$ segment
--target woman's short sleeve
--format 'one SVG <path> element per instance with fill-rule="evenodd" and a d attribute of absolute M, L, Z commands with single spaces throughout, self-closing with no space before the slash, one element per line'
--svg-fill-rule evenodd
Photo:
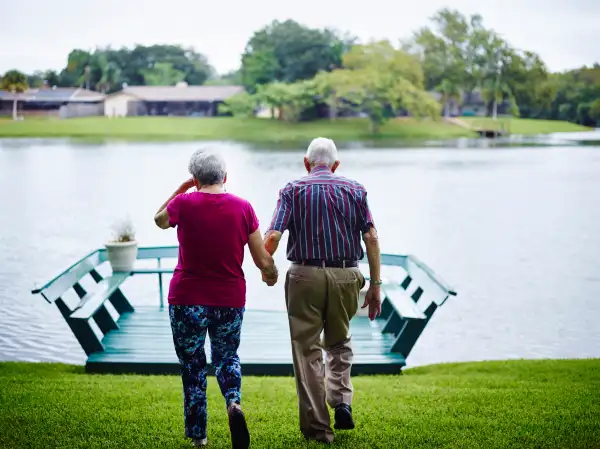
<path fill-rule="evenodd" d="M 248 201 L 247 206 L 246 220 L 248 227 L 248 235 L 253 234 L 259 227 L 259 222 L 255 212 L 251 204 Z"/>
<path fill-rule="evenodd" d="M 169 203 L 166 208 L 168 216 L 170 227 L 174 227 L 178 225 L 180 221 L 180 217 L 181 213 L 180 211 L 182 202 L 183 194 L 179 194 L 172 199 Z"/>

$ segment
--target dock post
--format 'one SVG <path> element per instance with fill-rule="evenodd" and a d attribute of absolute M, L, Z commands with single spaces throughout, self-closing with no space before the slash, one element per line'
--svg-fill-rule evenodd
<path fill-rule="evenodd" d="M 164 308 L 163 287 L 163 282 L 162 273 L 159 272 L 158 277 L 159 275 L 159 292 L 160 308 L 162 309 Z M 159 256 L 157 259 L 157 265 L 160 270 L 161 267 L 161 259 Z"/>

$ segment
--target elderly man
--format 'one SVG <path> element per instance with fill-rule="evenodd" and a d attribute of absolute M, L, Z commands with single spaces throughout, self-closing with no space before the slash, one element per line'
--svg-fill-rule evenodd
<path fill-rule="evenodd" d="M 265 236 L 265 246 L 271 255 L 275 252 L 284 230 L 289 230 L 287 257 L 292 263 L 285 280 L 285 294 L 288 313 L 294 366 L 299 403 L 300 429 L 306 439 L 330 443 L 334 438 L 326 402 L 335 410 L 335 429 L 353 429 L 352 405 L 353 390 L 350 375 L 353 354 L 349 329 L 350 321 L 357 311 L 360 291 L 366 282 L 358 267 L 358 262 L 363 256 L 361 237 L 365 244 L 370 270 L 370 283 L 362 308 L 367 307 L 371 321 L 381 312 L 380 285 L 380 253 L 377 235 L 367 201 L 367 192 L 359 182 L 334 174 L 340 164 L 334 141 L 324 138 L 317 138 L 309 145 L 304 161 L 308 175 L 286 185 L 280 192 L 274 216 Z M 326 350 L 327 355 L 325 368 L 323 364 L 322 347 Z M 322 344 L 319 336 L 324 332 Z"/>

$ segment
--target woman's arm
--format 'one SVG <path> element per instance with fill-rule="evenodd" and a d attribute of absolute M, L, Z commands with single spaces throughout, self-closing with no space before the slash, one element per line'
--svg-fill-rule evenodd
<path fill-rule="evenodd" d="M 190 178 L 181 184 L 176 190 L 161 206 L 155 215 L 154 220 L 157 226 L 162 229 L 166 229 L 170 228 L 168 213 L 166 208 L 173 198 L 180 194 L 187 192 L 190 188 L 194 186 L 194 179 Z"/>
<path fill-rule="evenodd" d="M 263 272 L 263 280 L 270 286 L 274 285 L 277 281 L 278 275 L 277 269 L 275 265 L 273 257 L 269 254 L 265 248 L 259 228 L 251 234 L 250 233 L 248 244 L 251 255 L 256 266 L 258 268 Z"/>

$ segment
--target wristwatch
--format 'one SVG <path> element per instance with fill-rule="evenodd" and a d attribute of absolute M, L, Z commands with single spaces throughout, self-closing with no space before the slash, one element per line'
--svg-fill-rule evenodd
<path fill-rule="evenodd" d="M 370 280 L 370 284 L 377 285 L 375 286 L 380 286 L 384 283 L 380 280 Z"/>

